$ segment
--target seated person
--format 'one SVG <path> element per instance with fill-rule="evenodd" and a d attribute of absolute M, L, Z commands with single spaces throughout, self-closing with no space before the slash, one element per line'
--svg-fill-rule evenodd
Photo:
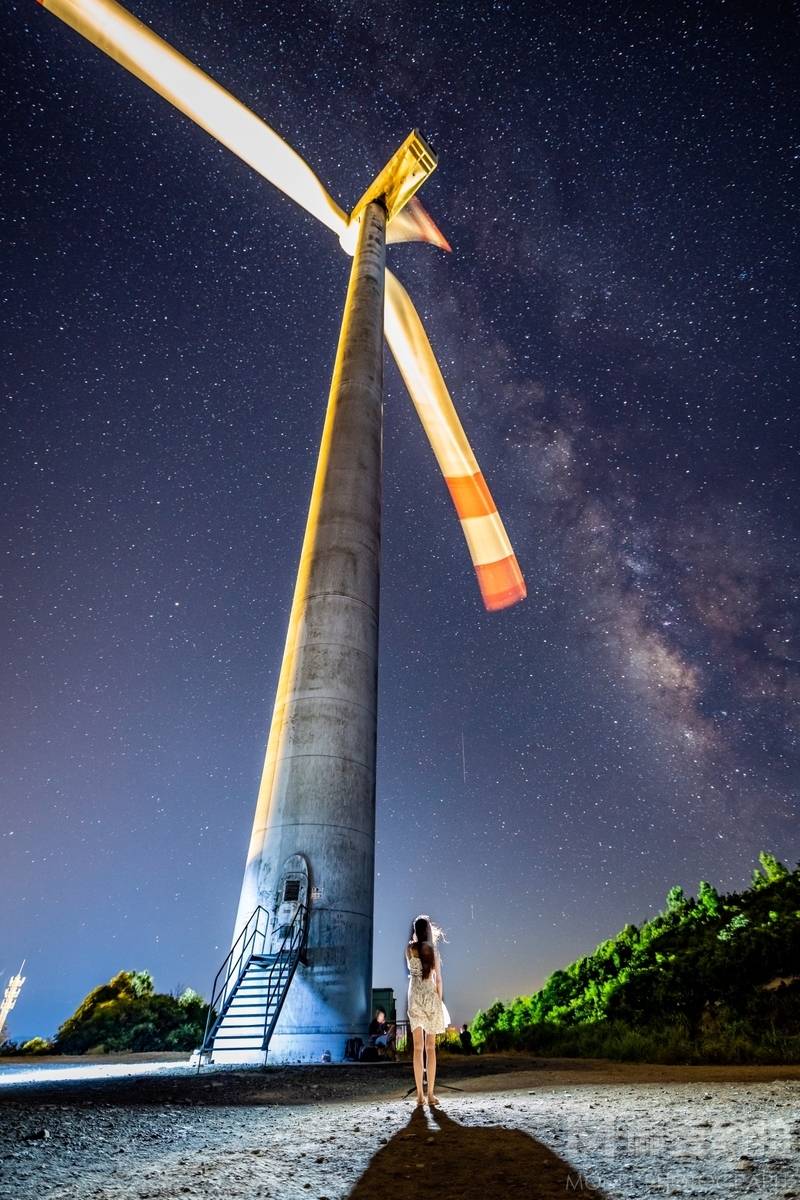
<path fill-rule="evenodd" d="M 474 1051 L 470 1032 L 467 1024 L 463 1024 L 460 1033 L 460 1039 L 463 1053 L 472 1054 Z"/>
<path fill-rule="evenodd" d="M 395 1026 L 386 1024 L 386 1012 L 382 1009 L 378 1009 L 369 1027 L 369 1032 L 370 1044 L 376 1046 L 382 1046 L 388 1049 L 392 1047 L 395 1039 Z"/>

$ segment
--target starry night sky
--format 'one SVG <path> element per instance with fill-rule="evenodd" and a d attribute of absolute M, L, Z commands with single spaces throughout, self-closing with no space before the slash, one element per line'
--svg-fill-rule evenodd
<path fill-rule="evenodd" d="M 454 247 L 452 256 L 421 245 L 391 247 L 388 260 L 414 297 L 527 579 L 529 600 L 508 612 L 485 614 L 447 492 L 399 377 L 387 354 L 375 982 L 405 991 L 402 946 L 411 916 L 426 910 L 446 928 L 445 996 L 453 1018 L 539 985 L 549 972 L 662 906 L 669 885 L 742 887 L 762 847 L 793 865 L 800 856 L 797 792 L 800 724 L 800 602 L 797 319 L 798 11 L 789 4 L 346 3 L 136 0 L 131 10 L 285 135 L 347 209 L 415 125 L 440 154 L 422 198 Z M 3 272 L 4 517 L 0 984 L 27 957 L 25 990 L 9 1025 L 12 1037 L 51 1034 L 86 992 L 121 968 L 150 968 L 161 990 L 192 985 L 206 993 L 232 931 L 349 266 L 329 232 L 58 19 L 27 0 L 5 14 Z"/>

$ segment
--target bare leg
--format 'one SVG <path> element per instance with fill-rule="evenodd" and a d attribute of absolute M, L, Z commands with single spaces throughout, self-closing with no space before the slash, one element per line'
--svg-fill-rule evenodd
<path fill-rule="evenodd" d="M 438 1099 L 434 1093 L 434 1088 L 436 1072 L 436 1040 L 434 1034 L 426 1034 L 427 1084 L 427 1093 L 428 1103 L 432 1105 L 438 1104 Z"/>
<path fill-rule="evenodd" d="M 419 1026 L 412 1031 L 413 1037 L 413 1060 L 414 1074 L 417 1096 L 417 1103 L 421 1105 L 424 1101 L 423 1082 L 423 1074 L 424 1066 L 423 1061 L 424 1039 L 424 1030 Z"/>

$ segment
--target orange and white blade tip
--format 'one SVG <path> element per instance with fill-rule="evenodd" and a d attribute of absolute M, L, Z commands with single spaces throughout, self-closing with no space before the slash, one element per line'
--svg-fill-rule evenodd
<path fill-rule="evenodd" d="M 392 272 L 387 270 L 385 324 L 387 338 L 451 495 L 478 579 L 486 609 L 493 610 L 507 607 L 525 598 L 526 592 L 523 577 L 498 511 L 457 414 L 422 323 L 408 294 Z"/>
<path fill-rule="evenodd" d="M 478 471 L 466 476 L 444 477 L 465 536 L 485 606 L 490 611 L 509 607 L 525 598 L 527 594 L 523 577 L 496 506 L 482 473 Z"/>
<path fill-rule="evenodd" d="M 527 589 L 516 556 L 513 554 L 495 563 L 474 565 L 484 605 L 487 611 L 497 611 L 513 606 L 527 597 Z"/>

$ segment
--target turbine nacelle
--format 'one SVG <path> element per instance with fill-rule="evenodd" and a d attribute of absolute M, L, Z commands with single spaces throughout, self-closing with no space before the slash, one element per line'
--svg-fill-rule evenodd
<path fill-rule="evenodd" d="M 351 212 L 348 223 L 339 238 L 340 244 L 348 255 L 353 256 L 357 240 L 361 217 L 368 204 L 374 201 L 381 202 L 386 211 L 388 241 L 391 240 L 391 222 L 406 206 L 437 165 L 437 156 L 418 131 L 414 130 L 408 136 L 362 196 Z"/>

